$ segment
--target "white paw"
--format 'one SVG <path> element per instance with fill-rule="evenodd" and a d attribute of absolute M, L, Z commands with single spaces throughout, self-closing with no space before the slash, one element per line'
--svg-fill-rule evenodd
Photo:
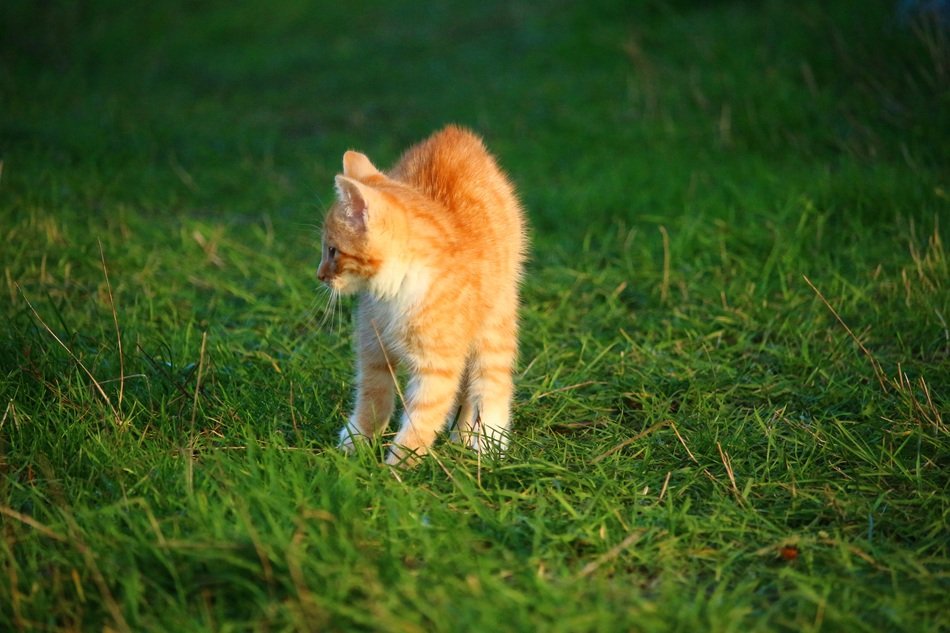
<path fill-rule="evenodd" d="M 402 468 L 411 468 L 415 466 L 420 462 L 424 452 L 414 451 L 409 450 L 401 446 L 393 445 L 386 453 L 385 464 Z"/>
<path fill-rule="evenodd" d="M 499 458 L 503 458 L 506 454 L 509 443 L 508 433 L 497 431 L 486 433 L 470 433 L 467 437 L 467 445 L 479 454 L 487 454 Z"/>
<path fill-rule="evenodd" d="M 346 454 L 352 454 L 358 443 L 365 443 L 368 438 L 348 423 L 341 429 L 337 447 Z"/>

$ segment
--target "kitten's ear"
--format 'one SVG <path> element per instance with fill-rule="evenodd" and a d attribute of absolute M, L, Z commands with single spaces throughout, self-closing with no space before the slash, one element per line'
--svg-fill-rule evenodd
<path fill-rule="evenodd" d="M 378 169 L 373 165 L 366 155 L 352 150 L 345 152 L 343 159 L 343 174 L 348 177 L 362 180 L 379 173 Z"/>
<path fill-rule="evenodd" d="M 380 195 L 372 188 L 346 176 L 336 175 L 335 181 L 337 196 L 345 208 L 346 220 L 355 230 L 364 231 L 368 225 L 370 213 L 370 209 L 377 210 L 380 203 Z"/>

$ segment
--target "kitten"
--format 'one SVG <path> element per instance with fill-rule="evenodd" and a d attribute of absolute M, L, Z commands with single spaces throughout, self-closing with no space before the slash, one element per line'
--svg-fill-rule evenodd
<path fill-rule="evenodd" d="M 517 343 L 518 287 L 526 250 L 525 219 L 512 185 L 475 133 L 450 125 L 406 151 L 390 172 L 380 172 L 364 154 L 348 150 L 343 157 L 343 173 L 335 177 L 337 199 L 326 214 L 318 278 L 339 294 L 360 293 L 356 322 L 357 385 L 354 410 L 340 434 L 339 446 L 345 450 L 385 429 L 394 410 L 395 369 L 399 362 L 408 372 L 401 426 L 386 457 L 387 464 L 411 463 L 426 452 L 460 406 L 453 438 L 480 450 L 502 451 L 507 447 Z"/>

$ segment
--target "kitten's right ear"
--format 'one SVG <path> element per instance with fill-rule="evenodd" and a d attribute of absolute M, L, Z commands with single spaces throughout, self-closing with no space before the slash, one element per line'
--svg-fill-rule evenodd
<path fill-rule="evenodd" d="M 366 155 L 351 150 L 346 152 L 343 157 L 343 174 L 348 177 L 362 180 L 379 173 L 378 169 L 373 165 Z"/>
<path fill-rule="evenodd" d="M 369 220 L 370 208 L 376 209 L 379 204 L 379 196 L 372 188 L 344 175 L 336 175 L 335 182 L 337 196 L 345 209 L 345 217 L 347 222 L 351 227 L 360 232 L 365 231 Z"/>

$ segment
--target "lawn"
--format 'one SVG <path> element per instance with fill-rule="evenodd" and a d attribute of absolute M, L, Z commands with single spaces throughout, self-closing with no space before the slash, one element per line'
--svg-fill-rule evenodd
<path fill-rule="evenodd" d="M 950 631 L 950 279 L 950 27 L 900 13 L 892 2 L 743 2 L 504 2 L 229 3 L 6 0 L 0 6 L 0 541 L 0 631 L 233 631 Z M 478 130 L 515 181 L 532 225 L 512 442 L 508 458 L 495 461 L 446 442 L 416 469 L 395 471 L 381 464 L 384 444 L 346 458 L 332 447 L 352 399 L 351 302 L 330 313 L 316 279 L 320 223 L 344 150 L 357 148 L 385 167 L 410 144 L 450 121 Z"/>

